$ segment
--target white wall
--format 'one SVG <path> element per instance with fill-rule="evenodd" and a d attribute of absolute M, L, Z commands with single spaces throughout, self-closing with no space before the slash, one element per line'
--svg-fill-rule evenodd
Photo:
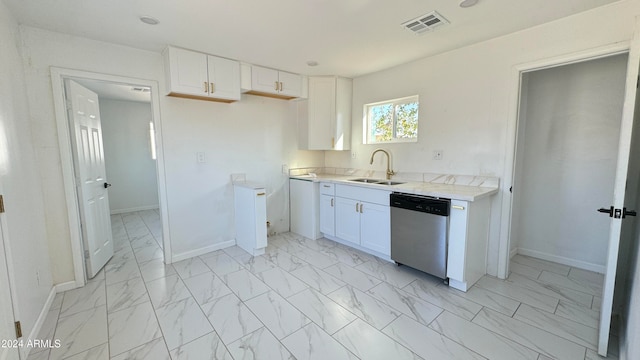
<path fill-rule="evenodd" d="M 109 202 L 111 213 L 120 213 L 147 209 L 158 208 L 158 194 L 156 164 L 151 155 L 149 124 L 152 120 L 151 103 L 128 101 L 100 98 L 99 102 L 101 118 L 107 181 L 113 185 L 109 189 Z"/>
<path fill-rule="evenodd" d="M 173 254 L 183 254 L 233 239 L 233 207 L 230 180 L 230 173 L 246 173 L 248 179 L 264 182 L 268 192 L 268 216 L 276 231 L 288 230 L 287 192 L 281 166 L 324 166 L 323 153 L 297 151 L 294 102 L 243 95 L 242 101 L 232 104 L 225 104 L 161 96 L 160 104 L 166 174 L 170 232 Z M 73 280 L 73 273 L 59 152 L 49 67 L 53 66 L 158 81 L 164 95 L 164 72 L 161 54 L 28 27 L 20 27 L 32 123 L 45 191 L 45 205 L 48 210 L 47 229 L 53 254 L 55 282 Z M 207 164 L 196 164 L 196 152 L 206 152 Z"/>
<path fill-rule="evenodd" d="M 518 222 L 518 227 L 512 229 L 512 237 L 517 239 L 521 253 L 604 273 L 608 243 L 610 218 L 594 210 L 612 204 L 628 55 L 621 54 L 615 56 L 531 72 L 524 75 L 526 79 L 526 110 L 521 113 L 519 127 L 523 128 L 525 145 L 517 155 L 516 163 L 522 162 L 521 181 L 515 182 L 514 189 L 520 196 L 519 201 L 514 201 L 514 223 Z"/>
<path fill-rule="evenodd" d="M 500 238 L 500 225 L 510 220 L 502 217 L 502 197 L 507 196 L 512 174 L 507 173 L 508 126 L 510 121 L 509 113 L 518 96 L 512 92 L 514 66 L 622 42 L 628 41 L 633 33 L 635 16 L 640 13 L 640 0 L 629 0 L 619 2 L 526 30 L 354 79 L 352 139 L 352 148 L 357 154 L 357 159 L 351 159 L 350 152 L 326 152 L 325 165 L 332 167 L 371 168 L 368 162 L 369 156 L 376 145 L 362 145 L 362 107 L 367 103 L 417 94 L 420 96 L 419 142 L 412 144 L 394 144 L 384 147 L 392 151 L 395 171 L 410 171 L 497 176 L 501 178 L 501 192 L 492 199 L 492 207 L 488 267 L 489 274 L 497 274 L 499 245 L 509 242 L 506 238 Z M 432 160 L 432 152 L 437 149 L 443 150 L 443 160 Z M 383 164 L 379 161 L 373 165 L 376 170 L 383 170 Z"/>
<path fill-rule="evenodd" d="M 33 150 L 32 128 L 30 122 L 22 64 L 18 48 L 18 26 L 4 3 L 0 1 L 0 73 L 0 194 L 4 195 L 6 213 L 1 215 L 3 235 L 12 261 L 16 291 L 14 295 L 19 312 L 19 316 L 25 336 L 30 334 L 52 288 L 52 281 L 45 223 L 45 210 L 43 202 L 43 190 L 35 154 Z M 9 291 L 3 287 L 2 292 Z"/>

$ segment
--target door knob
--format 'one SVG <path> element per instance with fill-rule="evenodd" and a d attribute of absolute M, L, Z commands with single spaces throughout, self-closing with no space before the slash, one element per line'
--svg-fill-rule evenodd
<path fill-rule="evenodd" d="M 103 186 L 104 186 L 105 189 L 112 186 L 111 184 L 105 182 Z"/>
<path fill-rule="evenodd" d="M 635 210 L 628 210 L 625 208 L 627 207 L 623 208 L 623 213 L 622 218 L 625 218 L 627 216 L 636 216 L 637 214 Z"/>
<path fill-rule="evenodd" d="M 596 211 L 603 213 L 608 213 L 610 217 L 613 217 L 614 212 L 614 208 L 612 205 L 609 209 L 601 208 Z"/>

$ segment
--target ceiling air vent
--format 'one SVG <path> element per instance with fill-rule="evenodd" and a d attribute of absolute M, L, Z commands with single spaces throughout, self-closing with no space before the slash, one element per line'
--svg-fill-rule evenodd
<path fill-rule="evenodd" d="M 444 17 L 435 11 L 434 11 L 408 21 L 402 24 L 403 27 L 412 32 L 416 34 L 421 34 L 434 29 L 441 26 L 450 23 Z"/>

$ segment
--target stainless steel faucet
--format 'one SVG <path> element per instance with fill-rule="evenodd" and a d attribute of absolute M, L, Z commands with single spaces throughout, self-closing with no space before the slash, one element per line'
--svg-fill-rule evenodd
<path fill-rule="evenodd" d="M 390 169 L 390 154 L 386 151 L 383 149 L 375 149 L 371 155 L 370 162 L 370 164 L 373 164 L 374 159 L 374 155 L 378 152 L 382 152 L 386 155 L 387 159 L 386 179 L 389 180 L 391 179 L 391 176 L 396 175 L 394 171 Z"/>

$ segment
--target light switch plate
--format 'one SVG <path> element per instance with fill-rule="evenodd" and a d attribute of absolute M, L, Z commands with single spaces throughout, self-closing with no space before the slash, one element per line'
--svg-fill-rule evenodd
<path fill-rule="evenodd" d="M 436 160 L 442 160 L 443 156 L 443 150 L 434 150 L 433 153 L 433 159 Z"/>

